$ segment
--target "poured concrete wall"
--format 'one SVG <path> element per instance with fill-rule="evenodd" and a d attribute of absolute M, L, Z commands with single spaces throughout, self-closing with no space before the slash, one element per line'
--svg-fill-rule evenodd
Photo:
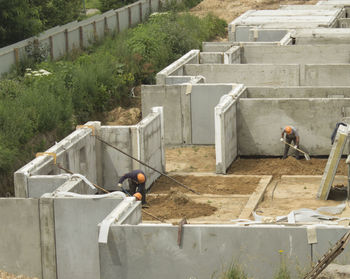
<path fill-rule="evenodd" d="M 277 64 L 325 64 L 350 63 L 350 46 L 344 44 L 342 45 L 302 45 L 280 46 L 244 46 L 242 52 L 242 57 L 241 59 L 242 63 L 261 64 L 270 64 L 268 63 Z"/>
<path fill-rule="evenodd" d="M 281 135 L 283 127 L 289 125 L 296 127 L 300 135 L 300 144 L 312 155 L 328 155 L 331 148 L 331 144 L 330 137 L 335 127 L 335 124 L 345 117 L 350 107 L 350 99 L 323 98 L 317 99 L 291 99 L 287 98 L 271 99 L 246 99 L 240 98 L 237 114 L 238 136 L 239 155 L 258 155 L 279 156 L 283 155 L 283 144 L 278 143 Z"/>
<path fill-rule="evenodd" d="M 38 199 L 3 198 L 2 198 L 0 200 L 0 240 L 0 269 L 18 275 L 23 274 L 32 277 L 42 278 L 41 261 L 40 229 L 39 214 L 39 204 Z"/>
<path fill-rule="evenodd" d="M 107 245 L 100 246 L 101 264 L 101 279 L 111 278 L 117 274 L 122 278 L 216 278 L 233 263 L 240 265 L 250 278 L 261 279 L 274 278 L 279 269 L 282 258 L 286 261 L 286 265 L 291 272 L 293 278 L 298 278 L 309 270 L 311 266 L 311 255 L 320 255 L 330 248 L 348 229 L 336 227 L 338 228 L 316 227 L 317 244 L 308 244 L 307 227 L 262 226 L 236 227 L 232 225 L 184 225 L 182 232 L 182 246 L 177 245 L 178 227 L 168 224 L 161 225 L 145 224 L 141 226 L 123 226 L 111 225 Z M 342 255 L 335 260 L 339 263 L 347 263 L 350 256 L 350 249 L 348 245 Z"/>

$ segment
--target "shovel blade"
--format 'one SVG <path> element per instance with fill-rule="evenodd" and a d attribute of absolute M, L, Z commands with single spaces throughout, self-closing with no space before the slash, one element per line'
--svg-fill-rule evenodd
<path fill-rule="evenodd" d="M 310 156 L 308 154 L 304 153 L 304 156 L 306 160 L 310 160 Z"/>

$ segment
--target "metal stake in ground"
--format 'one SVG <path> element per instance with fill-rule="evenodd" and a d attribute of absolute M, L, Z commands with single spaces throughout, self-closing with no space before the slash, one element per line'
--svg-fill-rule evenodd
<path fill-rule="evenodd" d="M 190 188 L 182 183 L 167 175 L 159 171 L 143 162 L 135 158 L 121 150 L 120 149 L 105 141 L 99 137 L 95 135 L 96 138 L 105 144 L 117 150 L 123 154 L 136 161 L 145 166 L 162 175 L 168 178 L 173 181 L 179 185 L 192 192 L 199 195 L 201 194 Z"/>

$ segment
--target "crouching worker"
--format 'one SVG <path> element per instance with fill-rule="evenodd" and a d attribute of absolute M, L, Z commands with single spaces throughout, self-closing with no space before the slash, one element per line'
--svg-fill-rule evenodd
<path fill-rule="evenodd" d="M 132 197 L 136 193 L 140 193 L 142 197 L 142 203 L 143 207 L 147 207 L 146 202 L 146 189 L 145 187 L 146 177 L 143 171 L 139 170 L 132 170 L 134 171 L 125 174 L 119 179 L 118 186 L 122 188 L 123 190 L 122 184 L 124 180 L 129 179 L 129 193 Z"/>
<path fill-rule="evenodd" d="M 286 126 L 283 131 L 281 137 L 281 142 L 285 142 L 289 144 L 285 144 L 283 159 L 285 159 L 288 157 L 289 145 L 293 142 L 295 150 L 296 148 L 299 148 L 299 139 L 300 141 L 299 135 L 295 128 L 292 126 Z M 295 154 L 297 160 L 299 160 L 299 152 L 296 150 L 295 151 L 296 156 Z M 286 133 L 286 138 L 284 141 L 284 136 Z"/>

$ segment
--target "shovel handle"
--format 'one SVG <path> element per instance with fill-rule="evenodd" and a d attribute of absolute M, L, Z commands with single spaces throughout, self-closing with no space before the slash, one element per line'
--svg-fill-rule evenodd
<path fill-rule="evenodd" d="M 297 148 L 283 140 L 283 144 L 284 143 L 288 145 L 294 149 L 299 151 L 300 152 L 304 154 L 308 154 L 307 153 Z"/>

